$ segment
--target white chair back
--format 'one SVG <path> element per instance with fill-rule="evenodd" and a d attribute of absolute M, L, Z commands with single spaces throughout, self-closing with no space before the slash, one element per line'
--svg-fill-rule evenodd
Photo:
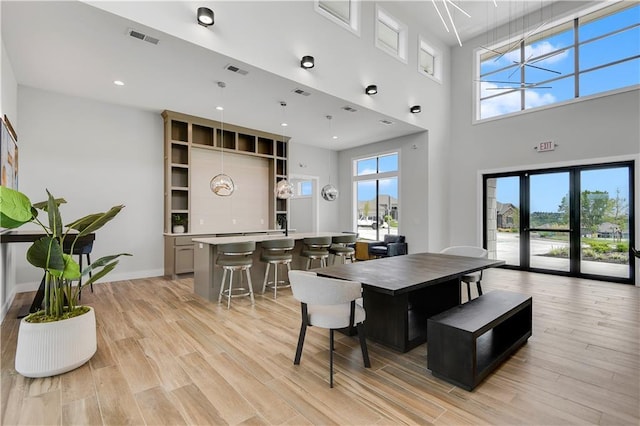
<path fill-rule="evenodd" d="M 347 304 L 361 297 L 361 283 L 356 282 L 317 276 L 314 272 L 295 270 L 289 271 L 289 278 L 294 298 L 303 303 L 311 305 L 332 305 Z"/>
<path fill-rule="evenodd" d="M 472 246 L 454 246 L 443 249 L 440 253 L 445 254 L 463 256 L 469 257 L 486 258 L 488 255 L 488 251 L 482 247 Z"/>

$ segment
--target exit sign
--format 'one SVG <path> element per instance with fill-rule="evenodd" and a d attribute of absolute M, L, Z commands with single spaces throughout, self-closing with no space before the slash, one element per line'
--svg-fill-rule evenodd
<path fill-rule="evenodd" d="M 555 150 L 555 143 L 552 141 L 546 141 L 544 142 L 540 142 L 537 148 L 538 153 L 539 152 L 544 152 L 551 151 Z"/>

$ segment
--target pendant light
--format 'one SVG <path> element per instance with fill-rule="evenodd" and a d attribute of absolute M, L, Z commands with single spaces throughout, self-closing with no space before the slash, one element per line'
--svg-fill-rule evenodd
<path fill-rule="evenodd" d="M 339 193 L 337 188 L 331 184 L 331 177 L 329 177 L 329 183 L 321 189 L 321 195 L 324 200 L 329 201 L 335 201 L 337 198 Z M 329 135 L 333 135 L 332 128 L 332 115 L 327 115 L 326 117 L 329 122 Z M 335 138 L 335 136 L 331 137 Z"/>
<path fill-rule="evenodd" d="M 293 195 L 293 185 L 287 181 L 286 177 L 283 179 L 278 181 L 274 189 L 275 195 L 278 199 L 290 199 Z M 285 113 L 285 108 L 288 104 L 284 101 L 280 101 L 280 105 L 282 108 L 282 117 L 283 119 L 281 123 L 282 127 L 286 126 Z M 283 130 L 282 139 L 285 144 L 285 140 L 284 131 Z"/>
<path fill-rule="evenodd" d="M 221 120 L 220 133 L 220 147 L 221 169 L 221 173 L 213 177 L 210 182 L 210 188 L 213 193 L 219 196 L 224 197 L 232 195 L 235 189 L 234 183 L 230 176 L 226 175 L 224 172 L 224 109 L 222 105 L 215 108 L 220 111 Z M 223 99 L 223 95 L 222 97 L 223 90 L 227 85 L 223 82 L 217 82 L 219 88 L 220 86 L 221 98 L 221 102 Z"/>

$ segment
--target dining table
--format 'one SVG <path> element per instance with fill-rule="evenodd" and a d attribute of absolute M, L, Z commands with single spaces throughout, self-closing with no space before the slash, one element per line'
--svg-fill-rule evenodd
<path fill-rule="evenodd" d="M 461 276 L 505 264 L 502 260 L 431 253 L 418 253 L 330 266 L 312 270 L 321 276 L 361 282 L 363 291 L 363 303 L 366 313 L 365 323 L 367 338 L 400 352 L 407 352 L 427 341 L 427 319 L 462 303 Z"/>
<path fill-rule="evenodd" d="M 15 243 L 32 243 L 48 235 L 41 230 L 6 230 L 0 233 L 0 244 Z M 18 318 L 22 318 L 41 309 L 42 304 L 44 300 L 44 293 L 45 281 L 43 277 L 34 296 L 31 305 L 21 307 L 18 312 Z M 91 243 L 95 240 L 95 233 L 90 233 L 80 237 L 76 243 L 76 247 Z"/>

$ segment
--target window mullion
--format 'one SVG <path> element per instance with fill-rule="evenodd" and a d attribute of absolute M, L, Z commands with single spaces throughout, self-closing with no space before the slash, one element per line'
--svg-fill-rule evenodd
<path fill-rule="evenodd" d="M 574 97 L 578 98 L 580 93 L 579 88 L 579 81 L 580 77 L 579 62 L 580 54 L 579 33 L 580 27 L 578 17 L 574 21 Z"/>
<path fill-rule="evenodd" d="M 525 39 L 523 38 L 520 44 L 520 78 L 521 88 L 525 87 L 525 59 L 526 61 L 525 54 Z M 525 89 L 521 89 L 520 94 L 521 110 L 525 110 L 526 105 L 525 100 L 526 96 L 525 95 Z"/>

